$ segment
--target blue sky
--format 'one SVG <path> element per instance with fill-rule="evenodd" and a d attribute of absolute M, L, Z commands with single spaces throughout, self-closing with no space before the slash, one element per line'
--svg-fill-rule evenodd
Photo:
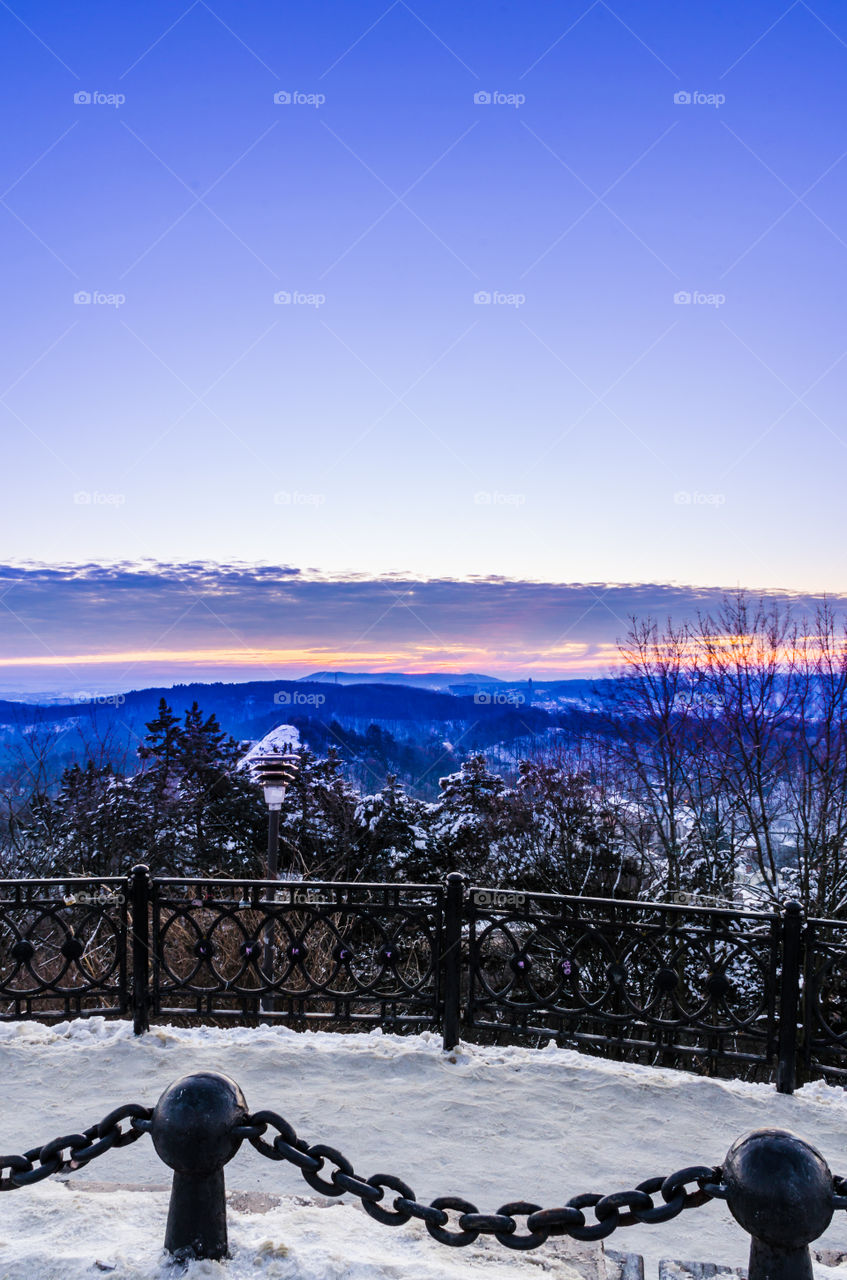
<path fill-rule="evenodd" d="M 165 653 L 226 650 L 219 619 L 202 636 L 173 622 L 171 564 L 286 566 L 342 585 L 325 599 L 325 628 L 345 654 L 363 633 L 362 658 L 394 652 L 375 599 L 352 606 L 343 583 L 503 577 L 517 584 L 656 584 L 840 593 L 847 591 L 841 515 L 845 454 L 845 228 L 847 17 L 838 3 L 441 3 L 86 3 L 14 0 L 0 9 L 5 128 L 0 143 L 6 331 L 0 362 L 6 479 L 1 514 L 4 556 L 13 564 L 73 565 L 152 563 L 144 645 Z M 31 615 L 19 578 L 4 583 L 0 654 L 16 661 L 0 677 L 11 688 L 40 657 L 136 652 L 140 634 L 109 574 L 75 634 L 57 630 L 56 613 Z M 297 613 L 252 615 L 249 648 L 293 652 L 311 645 Z M 475 649 L 466 608 L 438 615 L 442 658 Z M 518 648 L 544 653 L 545 626 L 528 585 Z M 598 646 L 610 640 L 608 616 L 592 609 Z"/>

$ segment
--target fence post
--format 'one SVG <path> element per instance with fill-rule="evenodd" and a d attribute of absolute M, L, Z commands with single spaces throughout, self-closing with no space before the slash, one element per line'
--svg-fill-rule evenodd
<path fill-rule="evenodd" d="M 777 1092 L 792 1094 L 796 1084 L 797 1028 L 800 988 L 803 917 L 801 904 L 789 901 L 782 915 L 782 962 L 780 988 L 778 1052 L 776 1084 Z"/>
<path fill-rule="evenodd" d="M 150 885 L 149 868 L 143 864 L 134 866 L 131 875 L 132 934 L 132 1001 L 134 1032 L 138 1036 L 149 1029 L 149 917 Z"/>
<path fill-rule="evenodd" d="M 462 925 L 464 894 L 464 877 L 459 873 L 454 872 L 447 876 L 444 927 L 443 957 L 444 965 L 443 1047 L 446 1052 L 455 1047 L 460 1038 L 461 973 L 462 953 Z"/>
<path fill-rule="evenodd" d="M 809 1245 L 827 1229 L 833 1214 L 833 1177 L 825 1160 L 815 1148 L 790 1132 L 776 1129 L 762 1129 L 737 1140 L 729 1150 L 723 1166 L 723 1178 L 728 1206 L 734 1218 L 752 1236 L 748 1272 L 749 1280 L 814 1280 Z"/>
<path fill-rule="evenodd" d="M 164 1248 L 180 1261 L 196 1258 L 223 1259 L 228 1253 L 224 1166 L 238 1151 L 243 1137 L 235 1131 L 247 1121 L 248 1113 L 246 1102 L 239 1086 L 227 1076 L 213 1071 L 184 1077 L 168 1087 L 159 1099 L 152 1116 L 151 1135 L 157 1154 L 174 1172 Z"/>

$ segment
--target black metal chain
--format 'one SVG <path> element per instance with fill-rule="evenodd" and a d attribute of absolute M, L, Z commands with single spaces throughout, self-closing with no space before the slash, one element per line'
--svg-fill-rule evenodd
<path fill-rule="evenodd" d="M 727 1194 L 720 1167 L 690 1166 L 666 1177 L 654 1177 L 641 1182 L 635 1189 L 611 1193 L 577 1195 L 560 1208 L 544 1209 L 535 1204 L 521 1201 L 508 1203 L 492 1214 L 481 1213 L 471 1202 L 457 1197 L 440 1197 L 428 1205 L 419 1202 L 409 1184 L 389 1174 L 378 1173 L 366 1179 L 357 1175 L 349 1161 L 338 1150 L 323 1144 L 310 1145 L 298 1138 L 292 1126 L 275 1112 L 264 1110 L 249 1116 L 246 1123 L 234 1129 L 234 1136 L 246 1139 L 267 1159 L 288 1161 L 298 1167 L 307 1183 L 322 1194 L 333 1198 L 349 1192 L 360 1197 L 366 1212 L 381 1224 L 401 1226 L 413 1218 L 422 1220 L 435 1240 L 450 1246 L 468 1246 L 481 1235 L 490 1235 L 507 1248 L 518 1250 L 532 1249 L 544 1244 L 549 1237 L 566 1235 L 578 1240 L 600 1240 L 619 1228 L 639 1223 L 656 1223 L 669 1220 L 686 1209 L 697 1207 L 713 1199 L 725 1199 Z M 395 1193 L 389 1209 L 383 1203 L 387 1191 Z M 333 1166 L 328 1178 L 319 1176 L 327 1164 Z M 269 1128 L 277 1131 L 271 1143 L 264 1136 Z M 593 1208 L 594 1221 L 589 1222 L 583 1210 Z M 519 1230 L 518 1219 L 525 1219 L 525 1230 Z M 653 1198 L 657 1192 L 662 1197 L 658 1205 Z"/>
<path fill-rule="evenodd" d="M 835 1175 L 833 1178 L 833 1193 L 832 1202 L 834 1210 L 838 1210 L 847 1209 L 847 1177 L 843 1177 Z"/>
<path fill-rule="evenodd" d="M 85 1129 L 82 1133 L 74 1133 L 62 1136 L 18 1155 L 0 1156 L 0 1191 L 7 1191 L 34 1184 L 62 1171 L 78 1169 L 113 1148 L 127 1146 L 142 1137 L 151 1127 L 152 1108 L 130 1103 L 114 1109 L 102 1121 Z M 121 1122 L 126 1119 L 131 1122 L 126 1129 L 121 1129 Z"/>
<path fill-rule="evenodd" d="M 275 1112 L 264 1110 L 248 1116 L 245 1122 L 232 1129 L 232 1138 L 249 1141 L 264 1157 L 296 1165 L 311 1188 L 330 1198 L 349 1192 L 360 1197 L 366 1212 L 379 1223 L 400 1226 L 414 1218 L 423 1221 L 429 1234 L 440 1243 L 455 1247 L 470 1245 L 481 1235 L 493 1236 L 501 1245 L 514 1250 L 529 1250 L 541 1246 L 551 1237 L 569 1236 L 580 1241 L 602 1240 L 621 1227 L 666 1222 L 686 1210 L 730 1195 L 721 1167 L 689 1166 L 666 1177 L 658 1176 L 641 1181 L 635 1188 L 606 1194 L 588 1193 L 572 1197 L 564 1206 L 545 1209 L 534 1203 L 518 1201 L 505 1204 L 494 1213 L 481 1213 L 473 1203 L 455 1196 L 439 1197 L 428 1205 L 418 1201 L 412 1187 L 392 1174 L 378 1173 L 366 1179 L 356 1174 L 350 1161 L 338 1150 L 325 1144 L 310 1145 L 298 1137 L 292 1126 Z M 31 1185 L 62 1171 L 81 1168 L 113 1148 L 128 1146 L 152 1130 L 153 1108 L 131 1103 L 115 1108 L 98 1123 L 78 1133 L 67 1134 L 18 1155 L 0 1156 L 0 1192 Z M 832 1208 L 847 1209 L 847 1177 L 833 1177 Z M 264 1136 L 271 1128 L 276 1134 L 269 1143 Z M 586 1209 L 593 1210 L 593 1221 L 586 1218 Z"/>

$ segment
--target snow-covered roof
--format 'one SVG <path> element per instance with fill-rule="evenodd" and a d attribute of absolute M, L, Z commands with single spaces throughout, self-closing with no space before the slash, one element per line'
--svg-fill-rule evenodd
<path fill-rule="evenodd" d="M 296 750 L 301 746 L 299 733 L 295 726 L 287 724 L 282 724 L 269 731 L 264 737 L 253 744 L 239 763 L 241 768 L 247 766 L 258 756 L 269 754 L 276 751 L 282 752 Z"/>

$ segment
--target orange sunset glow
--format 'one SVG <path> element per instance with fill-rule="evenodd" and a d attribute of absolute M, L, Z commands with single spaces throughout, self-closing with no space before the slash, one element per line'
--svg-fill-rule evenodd
<path fill-rule="evenodd" d="M 113 651 L 8 656 L 0 659 L 0 668 L 40 668 L 109 667 L 121 665 L 167 664 L 186 669 L 214 667 L 272 671 L 331 670 L 354 666 L 358 670 L 377 673 L 382 670 L 404 670 L 414 674 L 426 672 L 450 672 L 461 668 L 500 669 L 505 667 L 514 672 L 539 673 L 588 671 L 600 673 L 621 660 L 616 646 L 605 644 L 570 643 L 528 653 L 515 649 L 490 649 L 471 645 L 433 646 L 417 645 L 406 648 L 356 650 L 315 647 L 293 648 L 231 648 L 120 650 Z"/>

